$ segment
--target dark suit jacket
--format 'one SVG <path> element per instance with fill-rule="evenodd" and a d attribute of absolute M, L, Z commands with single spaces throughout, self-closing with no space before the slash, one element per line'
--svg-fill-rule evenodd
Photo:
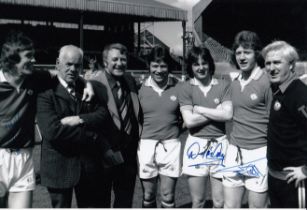
<path fill-rule="evenodd" d="M 108 131 L 113 133 L 112 136 L 113 136 L 112 141 L 109 141 L 110 147 L 114 150 L 118 150 L 120 142 L 120 138 L 123 138 L 119 134 L 121 130 L 122 126 L 119 114 L 114 97 L 107 78 L 104 71 L 100 70 L 93 79 L 93 83 L 95 84 L 94 80 L 100 83 L 94 86 L 103 86 L 95 89 L 99 90 L 96 95 L 102 101 L 107 102 L 107 107 L 112 119 L 111 123 L 108 124 L 109 128 Z M 140 104 L 138 97 L 138 90 L 135 81 L 133 77 L 129 75 L 124 75 L 125 81 L 129 89 L 133 107 L 134 112 L 138 125 L 137 124 L 139 134 L 137 138 L 133 141 L 138 141 L 140 137 L 142 130 L 142 116 Z"/>
<path fill-rule="evenodd" d="M 77 102 L 73 100 L 65 88 L 60 84 L 58 79 L 54 77 L 54 82 L 52 88 L 38 95 L 37 108 L 37 120 L 43 137 L 42 146 L 41 164 L 40 169 L 42 185 L 54 188 L 70 188 L 74 186 L 78 183 L 80 176 L 82 156 L 91 156 L 93 160 L 100 160 L 95 157 L 99 155 L 99 138 L 97 139 L 96 131 L 101 130 L 104 123 L 110 119 L 108 112 L 105 108 L 94 101 L 90 103 L 81 102 L 81 99 Z M 61 124 L 60 120 L 65 117 L 79 115 L 85 122 L 83 126 L 65 126 Z M 82 96 L 84 85 L 82 82 L 76 81 L 76 88 L 77 96 Z M 95 165 L 87 167 L 95 170 Z"/>

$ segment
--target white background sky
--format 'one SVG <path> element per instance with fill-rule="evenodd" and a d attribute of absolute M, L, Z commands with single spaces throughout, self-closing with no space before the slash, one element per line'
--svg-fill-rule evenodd
<path fill-rule="evenodd" d="M 154 22 L 153 25 L 148 28 L 148 30 L 155 34 L 158 38 L 166 44 L 174 51 L 175 51 L 177 55 L 178 53 L 182 52 L 182 23 L 180 22 Z M 183 9 L 188 11 L 188 17 L 187 28 L 191 28 L 192 22 L 192 7 L 200 0 L 156 0 L 163 3 Z"/>

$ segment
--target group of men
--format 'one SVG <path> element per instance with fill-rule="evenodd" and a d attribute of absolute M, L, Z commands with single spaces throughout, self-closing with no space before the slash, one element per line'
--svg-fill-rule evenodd
<path fill-rule="evenodd" d="M 248 203 L 250 208 L 265 208 L 269 206 L 275 208 L 294 208 L 306 206 L 306 194 L 304 180 L 307 176 L 306 171 L 307 128 L 306 107 L 307 100 L 306 96 L 307 86 L 296 76 L 295 65 L 299 58 L 298 54 L 294 47 L 284 41 L 274 41 L 263 48 L 257 33 L 249 31 L 241 31 L 236 35 L 233 47 L 234 56 L 240 72 L 239 76 L 232 81 L 230 92 L 234 110 L 230 132 L 229 146 L 226 154 L 223 178 L 224 192 L 224 208 L 240 208 L 245 190 L 248 192 Z"/>
<path fill-rule="evenodd" d="M 111 190 L 115 193 L 114 207 L 131 208 L 137 170 L 136 160 L 138 143 L 142 129 L 142 115 L 137 93 L 138 89 L 133 78 L 124 74 L 127 67 L 127 48 L 121 44 L 110 44 L 105 47 L 102 54 L 104 70 L 97 72 L 90 83 L 82 79 L 79 75 L 82 69 L 83 51 L 74 45 L 66 45 L 61 48 L 56 63 L 57 74 L 53 75 L 47 71 L 38 71 L 34 69 L 34 48 L 32 40 L 22 33 L 13 32 L 9 34 L 2 47 L 1 54 L 0 90 L 0 191 L 4 191 L 6 208 L 27 208 L 32 206 L 32 195 L 35 185 L 32 151 L 34 143 L 34 127 L 35 115 L 42 134 L 41 183 L 48 188 L 53 207 L 71 207 L 72 195 L 74 190 L 78 207 L 111 207 Z M 267 72 L 272 86 L 273 96 L 268 126 L 268 149 L 267 155 L 269 170 L 269 195 L 272 207 L 298 207 L 307 203 L 298 197 L 306 196 L 304 181 L 307 175 L 307 86 L 297 79 L 294 70 L 298 55 L 295 49 L 284 41 L 276 41 L 263 48 L 263 56 Z"/>
<path fill-rule="evenodd" d="M 92 83 L 87 82 L 79 76 L 82 70 L 83 50 L 73 45 L 66 45 L 60 48 L 56 64 L 57 75 L 53 75 L 47 71 L 39 71 L 34 69 L 34 48 L 32 40 L 21 32 L 11 32 L 3 44 L 1 55 L 0 88 L 0 119 L 1 123 L 0 128 L 0 173 L 1 189 L 5 206 L 11 208 L 31 208 L 35 179 L 32 152 L 34 141 L 34 122 L 36 117 L 42 136 L 41 165 L 40 169 L 42 185 L 46 186 L 50 195 L 52 206 L 58 208 L 71 206 L 73 191 L 75 192 L 78 207 L 107 208 L 111 206 L 111 193 L 112 187 L 115 194 L 114 207 L 131 207 L 137 170 L 136 152 L 141 129 L 140 109 L 137 94 L 137 90 L 134 80 L 124 74 L 127 67 L 127 48 L 120 44 L 111 44 L 105 47 L 103 54 L 105 70 L 100 72 Z"/>

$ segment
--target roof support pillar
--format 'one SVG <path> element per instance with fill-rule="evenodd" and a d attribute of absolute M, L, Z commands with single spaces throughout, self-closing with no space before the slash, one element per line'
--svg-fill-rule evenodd
<path fill-rule="evenodd" d="M 79 30 L 79 39 L 80 37 L 79 44 L 81 49 L 83 50 L 84 48 L 84 33 L 83 29 L 84 21 L 84 15 L 82 11 L 80 14 Z"/>
<path fill-rule="evenodd" d="M 137 34 L 138 34 L 137 37 L 137 54 L 140 55 L 141 49 L 141 31 L 140 33 L 141 29 L 141 25 L 140 24 L 142 23 L 139 22 L 137 23 L 138 25 L 137 31 L 138 29 Z"/>
<path fill-rule="evenodd" d="M 183 35 L 182 34 L 183 45 L 183 49 L 182 53 L 183 51 L 182 60 L 182 73 L 181 77 L 182 81 L 185 81 L 186 77 L 185 79 L 186 76 L 185 71 L 185 64 L 186 48 L 186 21 L 184 21 L 186 20 L 182 21 Z"/>

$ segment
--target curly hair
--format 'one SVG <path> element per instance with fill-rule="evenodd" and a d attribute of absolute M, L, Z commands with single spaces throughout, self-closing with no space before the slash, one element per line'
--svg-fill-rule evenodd
<path fill-rule="evenodd" d="M 7 36 L 2 47 L 1 54 L 1 64 L 4 72 L 5 71 L 11 71 L 12 68 L 14 68 L 15 64 L 19 63 L 21 59 L 19 53 L 23 51 L 30 50 L 34 50 L 34 48 L 33 41 L 21 31 L 10 31 Z"/>

